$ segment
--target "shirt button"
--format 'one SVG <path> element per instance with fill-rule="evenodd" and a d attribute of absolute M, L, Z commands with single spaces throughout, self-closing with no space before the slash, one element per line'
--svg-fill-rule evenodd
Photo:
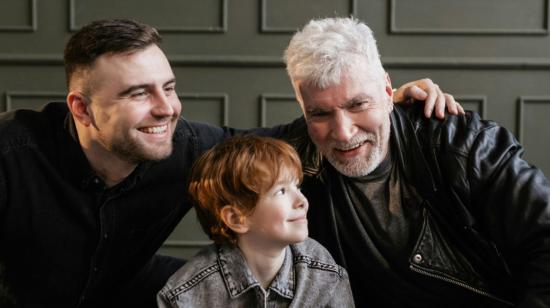
<path fill-rule="evenodd" d="M 93 267 L 93 271 L 96 272 L 100 271 L 99 270 L 98 267 Z"/>
<path fill-rule="evenodd" d="M 94 183 L 97 184 L 99 183 L 99 179 L 96 177 L 94 177 L 93 180 Z"/>
<path fill-rule="evenodd" d="M 107 239 L 108 238 L 108 234 L 106 233 L 103 235 L 104 239 Z"/>
<path fill-rule="evenodd" d="M 420 264 L 422 261 L 423 260 L 422 255 L 419 254 L 415 254 L 413 257 L 413 262 L 416 264 Z"/>

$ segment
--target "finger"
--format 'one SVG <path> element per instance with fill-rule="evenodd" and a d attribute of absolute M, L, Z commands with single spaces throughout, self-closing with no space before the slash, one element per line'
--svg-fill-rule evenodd
<path fill-rule="evenodd" d="M 457 102 L 455 101 L 453 96 L 449 94 L 445 93 L 443 94 L 444 96 L 448 114 L 457 115 L 459 114 L 458 107 L 459 106 Z"/>
<path fill-rule="evenodd" d="M 436 113 L 436 117 L 440 119 L 444 119 L 445 117 L 445 111 L 446 103 L 444 94 L 437 86 L 437 96 L 435 108 Z"/>
<path fill-rule="evenodd" d="M 419 87 L 415 85 L 413 85 L 406 90 L 406 97 L 411 98 L 415 100 L 419 100 L 422 101 L 426 99 L 428 95 L 428 93 Z"/>
<path fill-rule="evenodd" d="M 465 110 L 464 109 L 461 105 L 460 103 L 456 102 L 457 106 L 458 110 L 459 108 L 459 112 L 462 116 L 463 115 L 465 114 Z"/>
<path fill-rule="evenodd" d="M 437 97 L 437 91 L 435 87 L 430 87 L 427 89 L 428 93 L 427 91 L 428 96 L 425 101 L 425 116 L 429 118 L 432 114 Z"/>

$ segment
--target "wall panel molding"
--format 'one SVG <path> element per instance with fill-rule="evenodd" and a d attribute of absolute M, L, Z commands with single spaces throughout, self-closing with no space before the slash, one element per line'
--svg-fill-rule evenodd
<path fill-rule="evenodd" d="M 487 109 L 487 97 L 483 95 L 454 95 L 455 100 L 460 103 L 461 103 L 464 108 L 464 103 L 473 103 L 478 106 L 477 107 L 477 111 L 483 119 L 486 119 Z"/>
<path fill-rule="evenodd" d="M 267 0 L 261 0 L 260 13 L 260 33 L 282 33 L 284 34 L 293 33 L 298 29 L 295 27 L 284 27 L 270 26 L 268 23 L 268 5 Z M 348 1 L 349 8 L 347 16 L 352 15 L 357 17 L 357 0 L 345 0 Z"/>
<path fill-rule="evenodd" d="M 15 100 L 20 99 L 28 98 L 33 99 L 43 99 L 43 104 L 53 101 L 57 101 L 62 100 L 64 101 L 67 94 L 64 92 L 30 91 L 8 91 L 5 93 L 6 111 L 10 111 L 18 108 L 16 105 Z"/>
<path fill-rule="evenodd" d="M 457 58 L 443 57 L 439 58 L 417 57 L 386 57 L 382 59 L 384 67 L 388 68 L 407 69 L 476 69 L 531 70 L 546 70 L 550 69 L 550 58 L 483 58 L 479 57 Z M 212 56 L 196 55 L 168 55 L 170 62 L 173 66 L 235 67 L 284 67 L 284 63 L 280 56 L 265 56 L 245 55 L 241 56 L 225 55 Z M 0 65 L 63 65 L 63 59 L 62 55 L 50 54 L 0 54 Z"/>
<path fill-rule="evenodd" d="M 220 16 L 218 25 L 205 27 L 206 26 L 154 26 L 158 31 L 162 33 L 223 33 L 227 32 L 228 28 L 228 0 L 219 0 L 219 12 Z M 77 19 L 77 0 L 70 0 L 69 5 L 69 30 L 72 32 L 78 31 L 82 25 L 78 24 Z"/>
<path fill-rule="evenodd" d="M 168 240 L 163 243 L 162 247 L 179 248 L 199 248 L 212 244 L 212 241 L 194 241 L 174 240 Z"/>
<path fill-rule="evenodd" d="M 29 16 L 30 24 L 18 25 L 0 25 L 0 32 L 36 32 L 38 27 L 38 23 L 37 0 L 27 0 L 29 3 L 29 13 L 28 11 Z"/>
<path fill-rule="evenodd" d="M 0 54 L 0 64 L 3 65 L 63 65 L 63 59 L 62 55 L 50 54 Z"/>
<path fill-rule="evenodd" d="M 490 28 L 482 29 L 469 28 L 435 27 L 401 27 L 397 25 L 397 10 L 398 0 L 389 0 L 389 11 L 388 26 L 390 34 L 410 34 L 433 35 L 548 35 L 549 31 L 549 0 L 544 0 L 543 7 L 541 10 L 533 10 L 539 13 L 540 11 L 543 24 L 541 28 L 509 29 Z M 457 14 L 457 18 L 461 18 L 459 14 Z M 461 19 L 467 21 L 466 17 Z M 506 17 L 501 18 L 506 20 Z"/>
<path fill-rule="evenodd" d="M 268 105 L 272 103 L 291 101 L 297 102 L 294 94 L 267 93 L 260 94 L 260 120 L 259 127 L 268 127 Z"/>
<path fill-rule="evenodd" d="M 517 121 L 516 119 L 517 127 L 517 137 L 520 144 L 525 142 L 524 136 L 525 132 L 525 122 L 528 121 L 525 117 L 525 106 L 529 104 L 545 104 L 550 105 L 550 96 L 519 96 L 517 104 Z"/>
<path fill-rule="evenodd" d="M 215 123 L 216 125 L 227 126 L 229 125 L 229 95 L 225 93 L 205 92 L 197 93 L 193 93 L 187 92 L 189 93 L 178 93 L 178 96 L 184 105 L 186 100 L 210 100 L 212 99 L 219 100 L 221 112 L 222 115 L 219 123 Z M 185 114 L 185 111 L 182 112 Z"/>

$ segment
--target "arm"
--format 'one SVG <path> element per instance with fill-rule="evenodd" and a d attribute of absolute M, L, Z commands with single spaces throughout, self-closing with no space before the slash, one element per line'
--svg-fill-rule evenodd
<path fill-rule="evenodd" d="M 424 78 L 424 79 L 408 82 L 397 89 L 394 94 L 394 103 L 405 103 L 410 104 L 416 101 L 424 101 L 425 103 L 424 113 L 427 118 L 431 117 L 433 111 L 435 110 L 437 118 L 444 119 L 445 115 L 445 106 L 448 113 L 453 115 L 464 114 L 464 110 L 459 103 L 455 101 L 452 95 L 442 92 L 438 85 L 428 78 Z"/>
<path fill-rule="evenodd" d="M 355 307 L 352 293 L 347 272 L 343 269 L 344 273 L 343 277 L 334 285 L 332 294 L 331 299 L 329 303 L 327 303 L 326 307 L 336 308 L 345 307 Z"/>
<path fill-rule="evenodd" d="M 164 292 L 165 292 L 165 290 L 164 288 L 158 292 L 157 295 L 157 306 L 160 308 L 166 308 L 173 307 L 173 306 L 168 300 Z"/>
<path fill-rule="evenodd" d="M 520 288 L 520 299 L 518 307 L 548 307 L 550 303 L 550 241 L 550 183 L 540 170 L 530 165 L 522 159 L 523 149 L 509 131 L 496 124 L 480 131 L 468 156 L 468 179 L 471 189 L 472 209 L 480 221 L 479 228 L 493 240 L 509 267 L 514 281 Z"/>

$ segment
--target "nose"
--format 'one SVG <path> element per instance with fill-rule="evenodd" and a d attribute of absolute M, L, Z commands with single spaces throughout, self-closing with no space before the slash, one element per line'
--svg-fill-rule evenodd
<path fill-rule="evenodd" d="M 160 91 L 162 92 L 156 94 L 153 99 L 153 103 L 154 105 L 152 109 L 152 113 L 154 116 L 161 117 L 169 117 L 173 116 L 175 112 L 175 108 L 173 104 L 173 99 L 165 94 L 164 91 Z"/>
<path fill-rule="evenodd" d="M 356 133 L 357 128 L 356 127 L 353 120 L 348 113 L 344 110 L 340 110 L 336 112 L 331 120 L 331 136 L 333 140 L 346 142 L 350 140 Z"/>
<path fill-rule="evenodd" d="M 300 190 L 296 190 L 296 196 L 294 204 L 295 209 L 296 208 L 302 208 L 306 211 L 308 210 L 309 204 L 307 198 L 302 194 Z"/>

